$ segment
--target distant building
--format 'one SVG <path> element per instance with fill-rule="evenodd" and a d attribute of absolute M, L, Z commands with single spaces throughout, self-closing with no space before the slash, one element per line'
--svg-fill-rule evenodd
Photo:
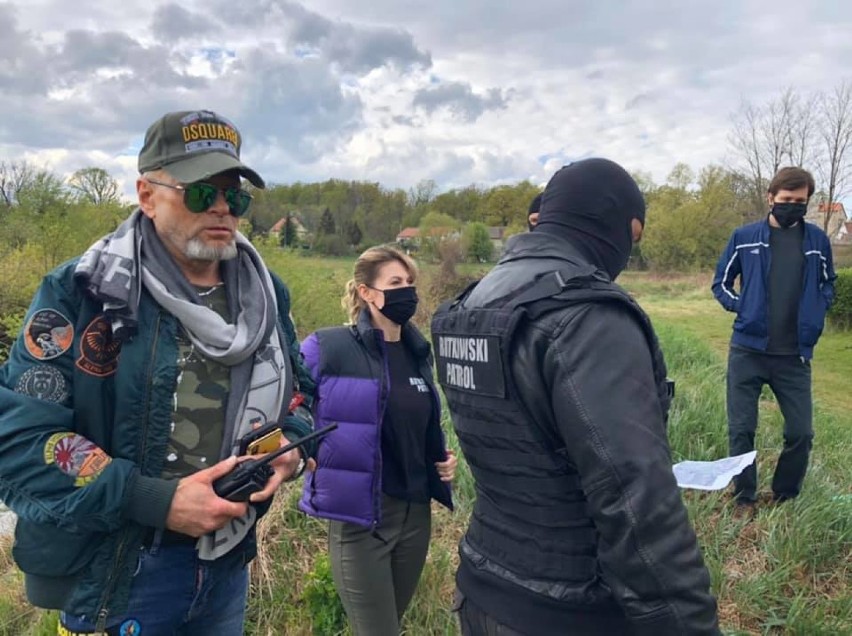
<path fill-rule="evenodd" d="M 826 234 L 830 237 L 835 237 L 847 220 L 845 208 L 841 202 L 834 202 L 831 206 L 831 212 L 827 228 L 825 228 L 825 220 L 826 214 L 829 208 L 827 202 L 820 202 L 816 205 L 811 205 L 805 218 L 807 221 L 816 225 L 822 229 L 826 229 Z"/>
<path fill-rule="evenodd" d="M 291 222 L 293 226 L 296 240 L 299 242 L 303 242 L 308 232 L 307 230 L 303 225 L 300 219 L 295 215 L 290 215 Z M 287 216 L 285 216 L 275 223 L 269 231 L 268 235 L 280 241 L 281 234 L 284 230 Z"/>
<path fill-rule="evenodd" d="M 841 225 L 836 234 L 832 236 L 832 240 L 837 244 L 852 244 L 852 221 L 845 221 Z"/>
<path fill-rule="evenodd" d="M 398 233 L 395 239 L 400 248 L 407 252 L 416 251 L 420 243 L 420 230 L 416 227 L 407 227 Z"/>
<path fill-rule="evenodd" d="M 419 238 L 420 232 L 419 228 L 415 227 L 408 227 L 400 231 L 396 237 L 396 241 L 399 242 L 407 240 L 413 240 Z"/>
<path fill-rule="evenodd" d="M 421 243 L 424 238 L 432 238 L 440 240 L 449 239 L 459 239 L 461 236 L 461 232 L 452 228 L 446 227 L 442 227 L 430 228 L 427 235 L 422 234 L 420 228 L 416 227 L 408 227 L 400 231 L 396 237 L 396 241 L 403 250 L 415 251 L 420 247 Z M 507 228 L 503 226 L 496 227 L 488 227 L 487 230 L 494 249 L 494 254 L 498 254 L 502 251 L 504 244 L 504 236 Z"/>
<path fill-rule="evenodd" d="M 488 227 L 489 237 L 493 245 L 494 250 L 494 254 L 501 254 L 504 244 L 504 238 L 506 227 L 504 226 L 497 226 L 495 227 Z"/>

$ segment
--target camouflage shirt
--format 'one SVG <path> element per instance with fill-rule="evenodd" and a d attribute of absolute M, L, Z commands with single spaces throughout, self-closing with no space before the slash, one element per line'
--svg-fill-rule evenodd
<path fill-rule="evenodd" d="M 194 346 L 182 327 L 178 335 L 179 354 L 178 365 L 180 369 L 175 396 L 175 407 L 168 449 L 162 478 L 179 479 L 218 462 L 225 422 L 225 412 L 230 383 L 230 368 L 205 358 Z M 212 288 L 196 287 L 203 302 L 229 321 L 226 292 L 223 284 Z"/>

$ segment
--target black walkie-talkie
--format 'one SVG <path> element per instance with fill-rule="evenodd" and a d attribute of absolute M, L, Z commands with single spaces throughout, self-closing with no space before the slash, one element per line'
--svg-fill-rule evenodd
<path fill-rule="evenodd" d="M 266 455 L 262 459 L 244 461 L 238 464 L 233 471 L 213 482 L 213 489 L 219 497 L 236 502 L 248 501 L 251 494 L 263 490 L 275 470 L 268 464 L 276 458 L 304 444 L 327 434 L 337 428 L 338 424 L 334 422 Z"/>

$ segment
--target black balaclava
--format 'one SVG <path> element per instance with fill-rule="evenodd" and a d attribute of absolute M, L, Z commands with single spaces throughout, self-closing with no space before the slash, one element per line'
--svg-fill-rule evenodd
<path fill-rule="evenodd" d="M 621 166 L 607 159 L 593 158 L 566 165 L 553 175 L 543 193 L 538 223 L 534 231 L 556 235 L 568 241 L 594 265 L 605 270 L 613 281 L 627 264 L 633 244 L 632 231 L 632 219 L 637 218 L 644 226 L 645 216 L 645 205 L 643 197 L 635 181 Z"/>
<path fill-rule="evenodd" d="M 531 231 L 536 226 L 529 221 L 529 216 L 534 213 L 538 213 L 540 210 L 540 206 L 542 197 L 542 193 L 539 193 L 531 202 L 529 206 L 528 213 L 528 230 Z"/>

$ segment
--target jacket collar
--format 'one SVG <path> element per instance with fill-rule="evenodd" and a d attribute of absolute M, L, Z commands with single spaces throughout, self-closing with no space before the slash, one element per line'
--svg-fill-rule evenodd
<path fill-rule="evenodd" d="M 520 234 L 510 237 L 498 264 L 502 264 L 517 260 L 525 259 L 558 260 L 577 265 L 588 265 L 588 259 L 581 254 L 571 243 L 557 236 L 541 232 L 533 232 Z"/>

